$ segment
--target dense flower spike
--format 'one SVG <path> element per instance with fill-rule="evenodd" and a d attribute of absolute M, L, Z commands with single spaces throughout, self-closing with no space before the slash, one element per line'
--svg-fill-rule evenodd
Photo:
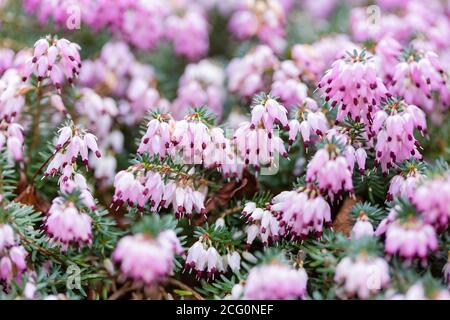
<path fill-rule="evenodd" d="M 426 123 L 425 114 L 417 106 L 409 105 L 404 100 L 388 99 L 381 110 L 377 111 L 374 116 L 372 129 L 377 141 L 375 146 L 376 154 L 376 165 L 380 164 L 383 171 L 388 171 L 394 164 L 412 158 L 421 159 L 421 154 L 419 151 L 419 144 L 414 135 L 414 129 L 418 129 L 422 134 L 426 134 Z"/>
<path fill-rule="evenodd" d="M 434 52 L 427 52 L 423 53 L 415 50 L 412 50 L 403 52 L 404 61 L 398 63 L 395 69 L 391 90 L 393 94 L 403 97 L 407 103 L 416 105 L 427 111 L 433 110 L 434 106 L 434 102 L 432 96 L 432 92 L 441 92 L 444 96 L 448 96 L 448 89 L 446 85 L 446 81 L 443 76 L 443 70 L 438 57 Z M 450 106 L 448 101 L 443 101 L 447 107 Z"/>
<path fill-rule="evenodd" d="M 174 266 L 174 258 L 175 254 L 182 254 L 182 249 L 179 241 L 173 230 L 165 230 L 159 234 L 155 239 L 146 234 L 140 233 L 123 237 L 118 243 L 116 248 L 113 253 L 113 260 L 120 264 L 120 270 L 123 275 L 136 281 L 141 281 L 147 286 L 152 285 L 168 276 L 173 272 Z"/>
<path fill-rule="evenodd" d="M 287 265 L 279 263 L 275 263 L 257 266 L 250 270 L 249 274 L 244 287 L 241 291 L 244 299 L 255 300 L 283 300 L 300 299 L 305 298 L 308 277 L 304 268 L 294 269 Z"/>
<path fill-rule="evenodd" d="M 331 213 L 329 205 L 320 194 L 317 189 L 310 185 L 300 189 L 291 191 L 284 191 L 273 198 L 271 202 L 270 209 L 277 216 L 280 221 L 281 234 L 286 237 L 290 235 L 294 239 L 305 239 L 311 233 L 318 237 L 322 236 L 324 224 L 331 225 Z"/>
<path fill-rule="evenodd" d="M 16 235 L 12 227 L 8 224 L 0 224 L 0 280 L 9 283 L 17 276 L 19 276 L 27 269 L 26 260 L 27 253 L 25 250 L 19 243 Z"/>
<path fill-rule="evenodd" d="M 377 74 L 377 69 L 372 57 L 364 50 L 359 52 L 355 49 L 352 54 L 348 53 L 347 56 L 334 62 L 331 68 L 326 73 L 320 81 L 318 86 L 321 90 L 326 101 L 330 103 L 332 107 L 338 106 L 338 110 L 336 120 L 341 121 L 347 116 L 355 121 L 370 124 L 373 118 L 373 113 L 378 110 L 381 100 L 387 97 L 388 93 L 382 81 Z"/>
<path fill-rule="evenodd" d="M 58 197 L 54 199 L 45 219 L 44 227 L 54 244 L 61 246 L 62 250 L 66 250 L 70 244 L 76 244 L 80 247 L 84 245 L 90 245 L 92 241 L 92 218 L 85 212 L 77 206 L 74 202 L 63 197 Z"/>
<path fill-rule="evenodd" d="M 79 53 L 80 48 L 78 45 L 63 38 L 59 39 L 48 37 L 39 40 L 35 43 L 33 57 L 28 60 L 23 71 L 23 79 L 25 82 L 32 73 L 36 76 L 38 81 L 42 81 L 47 78 L 49 78 L 56 88 L 60 89 L 66 80 L 72 84 L 74 80 L 79 74 L 81 66 L 81 61 Z"/>
<path fill-rule="evenodd" d="M 337 283 L 342 284 L 342 288 L 343 292 L 339 294 L 349 298 L 356 297 L 362 299 L 367 299 L 371 296 L 379 292 L 381 288 L 386 288 L 390 282 L 389 269 L 387 262 L 382 258 L 371 256 L 364 252 L 361 252 L 354 258 L 348 256 L 341 260 L 336 267 L 335 275 L 334 279 Z"/>
<path fill-rule="evenodd" d="M 171 145 L 173 145 L 173 151 L 171 154 L 172 159 L 183 164 L 202 164 L 207 168 L 219 169 L 225 177 L 234 177 L 239 178 L 242 173 L 242 164 L 233 148 L 233 141 L 225 136 L 224 130 L 220 128 L 212 126 L 205 109 L 195 109 L 182 120 L 175 122 L 170 126 L 171 134 Z"/>
<path fill-rule="evenodd" d="M 248 122 L 243 122 L 236 131 L 233 138 L 238 151 L 238 155 L 244 162 L 244 166 L 253 166 L 257 171 L 265 167 L 269 168 L 277 165 L 277 160 L 279 155 L 286 157 L 288 156 L 283 140 L 279 136 L 267 131 L 265 128 L 253 128 L 252 124 Z"/>

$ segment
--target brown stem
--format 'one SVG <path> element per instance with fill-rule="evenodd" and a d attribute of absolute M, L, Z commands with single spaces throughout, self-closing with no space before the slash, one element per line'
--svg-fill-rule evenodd
<path fill-rule="evenodd" d="M 115 292 L 109 297 L 108 296 L 108 300 L 116 300 L 127 293 L 135 290 L 139 288 L 140 286 L 137 284 L 133 286 L 129 283 L 127 283 Z"/>
<path fill-rule="evenodd" d="M 32 185 L 33 185 L 38 175 L 43 169 L 50 161 L 56 155 L 57 151 L 55 151 L 46 159 L 36 171 L 32 177 L 30 183 Z"/>
<path fill-rule="evenodd" d="M 195 290 L 181 282 L 173 278 L 170 278 L 168 279 L 169 283 L 182 289 L 187 291 L 191 292 L 195 299 L 196 298 L 198 300 L 204 300 L 204 298 L 198 293 Z"/>

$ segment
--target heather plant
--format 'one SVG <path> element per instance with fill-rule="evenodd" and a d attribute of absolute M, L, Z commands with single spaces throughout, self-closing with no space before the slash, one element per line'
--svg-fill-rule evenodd
<path fill-rule="evenodd" d="M 240 299 L 249 300 L 300 299 L 450 299 L 450 151 L 450 83 L 450 2 L 438 0 L 382 1 L 309 1 L 281 0 L 209 1 L 10 0 L 0 2 L 0 299 L 163 299 L 167 300 Z M 379 10 L 377 18 L 369 14 L 368 5 Z"/>

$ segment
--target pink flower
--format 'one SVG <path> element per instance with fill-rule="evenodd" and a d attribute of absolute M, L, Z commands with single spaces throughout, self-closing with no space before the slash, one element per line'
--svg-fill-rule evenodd
<path fill-rule="evenodd" d="M 229 22 L 229 30 L 240 40 L 244 40 L 253 37 L 257 37 L 262 42 L 270 46 L 275 52 L 281 52 L 285 46 L 285 34 L 286 14 L 285 10 L 279 0 L 275 0 L 273 1 L 262 2 L 248 1 L 240 2 L 236 10 L 232 15 Z"/>
<path fill-rule="evenodd" d="M 377 74 L 377 69 L 371 56 L 365 51 L 358 52 L 355 49 L 352 54 L 348 54 L 347 57 L 337 60 L 333 64 L 320 81 L 318 85 L 322 92 L 327 102 L 330 102 L 332 108 L 338 105 L 338 110 L 336 120 L 341 121 L 347 116 L 355 121 L 367 124 L 371 123 L 374 112 L 378 110 L 380 102 L 389 95 L 382 81 Z"/>
<path fill-rule="evenodd" d="M 243 58 L 235 58 L 231 60 L 226 69 L 228 80 L 228 89 L 233 93 L 238 93 L 239 96 L 247 99 L 251 97 L 256 93 L 268 89 L 273 79 L 266 79 L 266 73 L 277 68 L 279 61 L 270 47 L 264 45 L 260 45 L 250 50 Z"/>
<path fill-rule="evenodd" d="M 53 201 L 45 219 L 44 226 L 53 243 L 62 247 L 63 250 L 66 250 L 70 244 L 75 243 L 80 247 L 84 245 L 90 245 L 92 241 L 92 220 L 90 216 L 75 206 L 74 202 L 68 201 L 61 197 L 57 197 Z"/>
<path fill-rule="evenodd" d="M 1 121 L 0 124 L 0 151 L 6 144 L 6 148 L 11 158 L 16 161 L 23 161 L 23 147 L 24 143 L 23 128 L 22 126 L 16 123 L 9 123 Z"/>
<path fill-rule="evenodd" d="M 305 239 L 310 233 L 319 238 L 322 234 L 324 224 L 331 225 L 331 211 L 329 204 L 320 195 L 316 189 L 310 186 L 294 191 L 284 191 L 276 196 L 272 199 L 270 209 L 273 213 L 280 221 L 279 225 L 281 234 L 286 237 L 290 234 L 293 239 Z"/>
<path fill-rule="evenodd" d="M 116 248 L 113 253 L 113 260 L 120 264 L 120 268 L 121 272 L 125 277 L 130 278 L 136 281 L 141 281 L 146 285 L 152 285 L 168 276 L 173 272 L 174 266 L 174 256 L 181 253 L 181 246 L 178 239 L 172 230 L 165 230 L 159 234 L 156 238 L 140 233 L 139 234 L 126 236 L 119 240 Z"/>
<path fill-rule="evenodd" d="M 177 119 L 183 118 L 188 112 L 188 108 L 205 106 L 220 120 L 223 110 L 223 106 L 225 98 L 225 74 L 223 69 L 219 65 L 208 60 L 202 60 L 196 64 L 189 64 L 180 79 L 177 93 L 177 97 L 173 103 L 171 109 Z"/>
<path fill-rule="evenodd" d="M 84 176 L 76 172 L 72 172 L 69 176 L 61 176 L 59 180 L 60 189 L 62 193 L 68 195 L 76 190 L 80 191 L 80 199 L 83 204 L 87 207 L 94 211 L 97 209 L 95 201 L 87 184 L 86 180 Z"/>
<path fill-rule="evenodd" d="M 185 269 L 190 270 L 195 270 L 197 274 L 197 277 L 201 277 L 205 276 L 208 278 L 214 278 L 215 274 L 218 273 L 225 272 L 225 268 L 223 259 L 218 252 L 212 245 L 207 235 L 200 237 L 200 239 L 192 245 L 188 252 L 185 263 Z"/>
<path fill-rule="evenodd" d="M 206 54 L 209 48 L 208 33 L 208 23 L 205 14 L 199 10 L 192 8 L 182 13 L 174 14 L 168 17 L 166 23 L 166 37 L 172 41 L 176 54 L 184 56 L 190 60 L 197 60 Z"/>
<path fill-rule="evenodd" d="M 437 231 L 443 231 L 448 227 L 450 220 L 450 210 L 449 206 L 450 196 L 450 177 L 446 175 L 442 176 L 437 176 L 431 179 L 424 181 L 417 186 L 415 192 L 411 195 L 411 200 L 423 217 L 426 223 L 429 223 L 436 227 Z"/>
<path fill-rule="evenodd" d="M 387 196 L 387 201 L 392 201 L 396 197 L 402 197 L 412 201 L 415 195 L 416 189 L 419 183 L 424 179 L 424 175 L 415 166 L 411 163 L 407 165 L 407 170 L 395 176 L 391 179 Z"/>
<path fill-rule="evenodd" d="M 379 17 L 376 11 L 373 15 L 372 11 L 368 12 L 364 7 L 359 7 L 357 8 L 353 8 L 350 12 L 350 28 L 352 36 L 357 42 L 372 41 L 378 42 L 385 37 L 391 37 L 400 41 L 407 40 L 411 35 L 414 29 L 415 24 L 400 16 L 392 13 L 383 12 Z"/>
<path fill-rule="evenodd" d="M 283 104 L 290 109 L 301 104 L 306 99 L 308 90 L 307 86 L 301 82 L 300 77 L 300 70 L 296 66 L 292 60 L 286 60 L 281 63 L 279 69 L 275 71 L 273 78 L 274 82 L 272 83 L 271 92 L 272 95 L 279 98 Z"/>
<path fill-rule="evenodd" d="M 0 118 L 8 122 L 13 121 L 16 117 L 20 115 L 22 109 L 25 104 L 25 96 L 19 92 L 25 87 L 21 81 L 20 73 L 14 69 L 8 69 L 3 75 L 0 79 Z"/>
<path fill-rule="evenodd" d="M 263 95 L 260 97 L 255 98 L 255 102 L 252 107 L 251 114 L 251 129 L 258 127 L 263 127 L 270 134 L 275 124 L 280 124 L 284 129 L 289 129 L 289 126 L 287 116 L 287 112 L 286 108 L 282 105 L 275 99 L 269 95 L 267 96 Z"/>
<path fill-rule="evenodd" d="M 355 160 L 354 149 L 353 147 L 349 146 L 342 152 L 340 147 L 333 143 L 327 143 L 323 148 L 319 149 L 309 163 L 307 169 L 306 178 L 308 182 L 316 182 L 321 191 L 325 193 L 326 192 L 331 199 L 345 191 L 353 193 L 353 188 L 352 173 Z"/>
<path fill-rule="evenodd" d="M 338 2 L 337 0 L 307 0 L 303 1 L 302 5 L 306 11 L 312 15 L 312 17 L 320 19 L 325 19 L 331 15 L 335 10 Z"/>
<path fill-rule="evenodd" d="M 435 231 L 431 225 L 425 223 L 420 219 L 412 217 L 405 221 L 400 220 L 398 219 L 387 226 L 385 245 L 385 250 L 388 255 L 393 255 L 397 254 L 403 258 L 409 264 L 415 257 L 421 260 L 422 264 L 426 264 L 428 254 L 432 251 L 435 251 L 438 247 L 437 237 Z"/>
<path fill-rule="evenodd" d="M 277 156 L 281 154 L 282 156 L 287 157 L 287 152 L 285 148 L 283 140 L 278 136 L 273 136 L 273 134 L 265 129 L 259 128 L 253 128 L 252 124 L 248 122 L 243 122 L 236 131 L 233 138 L 237 149 L 238 155 L 244 162 L 244 166 L 253 166 L 257 171 L 262 168 L 269 167 L 276 163 Z"/>
<path fill-rule="evenodd" d="M 318 108 L 317 104 L 314 100 L 310 98 L 306 98 L 303 104 L 297 108 L 292 109 L 294 114 L 293 119 L 289 121 L 289 146 L 296 140 L 298 133 L 300 133 L 304 144 L 306 148 L 311 140 L 311 135 L 318 135 L 320 136 L 324 134 L 328 131 L 328 122 L 324 114 Z"/>
<path fill-rule="evenodd" d="M 155 155 L 159 155 L 162 159 L 166 154 L 170 153 L 172 142 L 172 134 L 173 128 L 175 124 L 173 119 L 170 115 L 166 114 L 158 114 L 154 119 L 150 120 L 147 126 L 147 130 L 142 138 L 137 152 L 141 154 L 145 152 L 152 156 Z"/>
<path fill-rule="evenodd" d="M 251 269 L 247 278 L 243 292 L 243 298 L 251 300 L 282 300 L 301 299 L 305 298 L 307 285 L 308 277 L 304 269 L 302 268 L 296 270 L 287 265 L 279 263 L 272 264 L 269 264 L 257 266 Z"/>
<path fill-rule="evenodd" d="M 443 77 L 443 70 L 438 57 L 434 52 L 420 52 L 413 49 L 405 52 L 403 56 L 404 60 L 396 65 L 393 77 L 393 81 L 390 90 L 393 94 L 404 98 L 406 103 L 416 105 L 427 111 L 433 110 L 434 106 L 434 102 L 432 96 L 432 92 L 442 92 L 443 95 L 448 95 L 448 89 L 446 85 L 446 81 Z"/>
<path fill-rule="evenodd" d="M 372 131 L 376 136 L 376 161 L 375 165 L 380 165 L 384 172 L 389 170 L 393 164 L 412 158 L 421 159 L 421 155 L 418 148 L 419 144 L 414 135 L 414 129 L 418 129 L 422 134 L 426 134 L 426 123 L 425 114 L 417 107 L 413 105 L 409 105 L 402 100 L 388 99 L 384 105 L 382 110 L 380 110 L 375 113 L 372 125 Z"/>
<path fill-rule="evenodd" d="M 120 171 L 116 176 L 114 181 L 115 193 L 114 193 L 112 206 L 120 207 L 125 203 L 132 207 L 135 206 L 142 211 L 146 205 L 150 206 L 152 211 L 159 211 L 162 207 L 166 208 L 172 205 L 177 218 L 185 216 L 190 219 L 194 212 L 204 215 L 207 213 L 204 203 L 207 191 L 207 187 L 201 187 L 197 190 L 192 187 L 190 181 L 185 179 L 177 180 L 173 177 L 166 182 L 164 180 L 160 173 L 151 169 L 145 169 L 143 164 L 136 164 L 125 170 Z"/>
<path fill-rule="evenodd" d="M 242 216 L 246 217 L 249 224 L 247 231 L 247 246 L 250 246 L 258 235 L 264 245 L 266 246 L 270 243 L 275 242 L 279 239 L 280 229 L 279 222 L 275 216 L 269 210 L 265 210 L 260 208 L 253 208 L 254 204 L 252 201 L 246 204 L 242 213 Z"/>
<path fill-rule="evenodd" d="M 390 281 L 389 271 L 389 267 L 386 261 L 382 258 L 371 256 L 363 252 L 358 255 L 354 258 L 347 256 L 340 261 L 336 267 L 335 275 L 334 279 L 337 283 L 342 285 L 342 292 L 338 294 L 348 298 L 356 297 L 360 299 L 367 299 L 389 285 Z"/>
<path fill-rule="evenodd" d="M 0 76 L 8 69 L 14 65 L 14 61 L 15 53 L 12 49 L 6 48 L 1 48 L 0 51 Z"/>
<path fill-rule="evenodd" d="M 89 131 L 95 133 L 98 138 L 102 141 L 107 140 L 112 128 L 114 122 L 114 118 L 118 116 L 119 111 L 115 101 L 109 97 L 103 97 L 99 95 L 93 90 L 89 88 L 82 88 L 80 91 L 81 96 L 75 106 L 78 113 L 86 118 L 87 125 L 86 126 Z"/>
<path fill-rule="evenodd" d="M 373 226 L 365 214 L 361 214 L 358 218 L 352 229 L 352 233 L 351 238 L 357 240 L 366 236 L 370 237 L 374 236 L 374 230 Z"/>
<path fill-rule="evenodd" d="M 19 276 L 26 270 L 26 259 L 27 253 L 23 247 L 19 244 L 17 236 L 14 231 L 12 227 L 8 224 L 0 224 L 0 280 L 6 281 L 7 285 L 14 277 Z"/>
<path fill-rule="evenodd" d="M 389 37 L 386 37 L 379 41 L 376 47 L 376 54 L 380 61 L 380 70 L 385 84 L 389 85 L 392 83 L 395 70 L 395 68 L 402 53 L 402 45 L 394 39 Z"/>
<path fill-rule="evenodd" d="M 83 162 L 87 167 L 88 163 L 88 151 L 91 150 L 98 158 L 102 157 L 97 144 L 97 138 L 92 134 L 73 125 L 69 125 L 61 128 L 59 131 L 59 135 L 56 142 L 55 147 L 56 148 L 54 158 L 49 164 L 43 176 L 62 174 L 68 180 L 74 171 L 73 165 L 77 160 L 80 155 Z"/>
<path fill-rule="evenodd" d="M 23 81 L 26 81 L 31 74 L 36 74 L 38 81 L 42 81 L 48 77 L 58 90 L 61 88 L 65 80 L 72 84 L 74 80 L 79 74 L 81 66 L 81 62 L 79 53 L 80 47 L 76 44 L 69 41 L 63 38 L 59 39 L 45 38 L 37 41 L 34 46 L 34 56 L 27 61 L 23 74 Z"/>
<path fill-rule="evenodd" d="M 240 177 L 242 173 L 242 167 L 233 148 L 233 141 L 226 136 L 223 129 L 211 126 L 203 117 L 203 110 L 199 109 L 187 115 L 183 120 L 175 122 L 171 131 L 171 142 L 174 147 L 171 156 L 175 161 L 180 161 L 184 164 L 203 164 L 206 168 L 217 169 L 226 177 Z"/>

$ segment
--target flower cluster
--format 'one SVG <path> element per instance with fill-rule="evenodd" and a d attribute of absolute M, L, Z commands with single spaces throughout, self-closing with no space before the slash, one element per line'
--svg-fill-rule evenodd
<path fill-rule="evenodd" d="M 305 239 L 311 233 L 318 237 L 322 236 L 324 224 L 331 225 L 331 210 L 329 205 L 320 194 L 317 189 L 312 186 L 305 186 L 307 187 L 291 191 L 284 191 L 273 198 L 271 202 L 270 209 L 278 218 L 280 221 L 279 225 L 281 229 L 280 233 L 286 237 L 290 234 L 293 239 Z"/>
<path fill-rule="evenodd" d="M 429 223 L 436 227 L 437 231 L 443 231 L 448 227 L 450 220 L 450 209 L 448 205 L 450 194 L 450 176 L 439 177 L 439 176 L 433 179 L 427 180 L 417 186 L 415 192 L 411 194 L 411 201 L 422 215 L 426 223 Z"/>
<path fill-rule="evenodd" d="M 286 18 L 286 12 L 281 0 L 257 1 L 250 0 L 248 1 L 243 1 L 238 5 L 236 10 L 232 15 L 229 22 L 229 28 L 236 37 L 237 39 L 242 40 L 256 36 L 264 43 L 268 45 L 274 50 L 278 52 L 282 51 L 285 46 L 285 42 L 284 38 Z"/>
<path fill-rule="evenodd" d="M 380 103 L 382 99 L 386 98 L 389 94 L 381 79 L 377 74 L 377 69 L 372 57 L 365 51 L 360 51 L 354 50 L 352 54 L 349 54 L 342 59 L 336 60 L 320 81 L 318 86 L 322 91 L 326 101 L 330 103 L 332 107 L 338 106 L 338 110 L 336 120 L 341 121 L 347 116 L 357 122 L 361 121 L 366 124 L 371 124 L 373 117 L 373 113 L 377 111 Z"/>
<path fill-rule="evenodd" d="M 242 295 L 244 299 L 253 300 L 288 300 L 305 298 L 308 277 L 304 268 L 294 269 L 287 265 L 279 263 L 273 263 L 257 266 L 250 270 L 249 274 L 244 286 L 238 284 L 237 287 L 233 288 L 234 298 L 238 298 Z"/>
<path fill-rule="evenodd" d="M 16 123 L 8 123 L 2 120 L 0 123 L 0 150 L 2 150 L 5 145 L 8 151 L 11 156 L 15 161 L 19 161 L 23 160 L 23 145 L 24 143 L 23 130 L 22 126 Z"/>
<path fill-rule="evenodd" d="M 234 58 L 225 69 L 228 77 L 228 89 L 230 92 L 237 93 L 242 97 L 247 99 L 252 97 L 256 93 L 262 90 L 271 83 L 271 79 L 264 75 L 278 67 L 279 61 L 270 47 L 263 45 L 259 45 L 251 50 L 243 58 Z"/>
<path fill-rule="evenodd" d="M 332 200 L 336 194 L 339 196 L 345 191 L 352 193 L 353 189 L 352 173 L 355 160 L 356 159 L 353 147 L 349 146 L 342 152 L 337 144 L 333 143 L 326 143 L 324 147 L 319 149 L 309 163 L 307 169 L 306 178 L 308 182 L 316 182 L 322 193 L 326 193 Z M 366 160 L 361 157 L 365 161 L 360 161 L 361 164 L 360 168 Z"/>
<path fill-rule="evenodd" d="M 74 172 L 74 165 L 80 155 L 83 163 L 87 166 L 89 162 L 88 154 L 90 149 L 98 158 L 102 157 L 97 144 L 97 138 L 92 134 L 72 125 L 62 127 L 59 131 L 59 135 L 56 141 L 55 146 L 56 150 L 55 151 L 53 160 L 49 164 L 45 172 L 45 176 L 53 176 L 60 173 L 66 180 L 69 179 Z"/>
<path fill-rule="evenodd" d="M 430 252 L 437 250 L 438 246 L 438 242 L 435 229 L 430 225 L 424 222 L 422 218 L 418 216 L 410 215 L 403 217 L 398 217 L 398 213 L 402 209 L 398 207 L 394 207 L 388 216 L 377 229 L 376 234 L 380 234 L 385 233 L 385 248 L 386 254 L 392 256 L 397 254 L 403 258 L 407 263 L 411 263 L 413 259 L 418 258 L 425 266 Z"/>
<path fill-rule="evenodd" d="M 183 250 L 177 237 L 173 230 L 165 230 L 158 234 L 156 238 L 153 238 L 147 234 L 141 233 L 126 236 L 120 239 L 113 253 L 113 260 L 120 265 L 120 270 L 123 275 L 136 281 L 140 281 L 149 286 L 166 277 L 172 273 L 174 268 L 174 258 L 175 254 L 181 254 Z"/>
<path fill-rule="evenodd" d="M 306 98 L 303 103 L 295 109 L 293 111 L 294 116 L 292 118 L 289 122 L 289 138 L 288 143 L 291 145 L 296 139 L 299 132 L 306 148 L 309 144 L 312 136 L 316 135 L 321 136 L 328 131 L 328 124 L 327 120 L 325 116 L 318 108 L 317 104 L 314 100 L 310 98 Z"/>
<path fill-rule="evenodd" d="M 426 121 L 425 116 L 422 110 L 415 106 L 406 104 L 404 100 L 388 99 L 384 105 L 382 110 L 377 111 L 374 116 L 372 129 L 377 141 L 375 146 L 376 152 L 376 165 L 380 164 L 383 171 L 389 170 L 395 163 L 410 159 L 412 157 L 417 159 L 421 159 L 421 154 L 418 149 L 420 145 L 414 136 L 414 129 L 418 129 L 422 134 L 426 134 Z"/>
<path fill-rule="evenodd" d="M 412 201 L 414 195 L 417 187 L 419 183 L 423 180 L 424 176 L 420 168 L 413 162 L 407 161 L 404 169 L 400 174 L 396 175 L 391 179 L 388 192 L 386 199 L 390 201 L 394 200 L 394 197 L 402 197 Z"/>
<path fill-rule="evenodd" d="M 44 227 L 46 231 L 55 245 L 59 245 L 63 250 L 67 249 L 70 244 L 76 244 L 80 247 L 84 245 L 90 245 L 92 241 L 92 218 L 72 200 L 62 197 L 58 197 L 54 199 L 45 219 Z"/>
<path fill-rule="evenodd" d="M 143 210 L 148 203 L 153 211 L 157 211 L 162 207 L 166 208 L 172 205 L 178 218 L 184 216 L 191 218 L 193 213 L 205 215 L 206 211 L 204 204 L 207 188 L 203 187 L 198 190 L 194 188 L 192 180 L 187 175 L 172 173 L 172 178 L 167 183 L 158 171 L 151 170 L 151 164 L 150 168 L 146 169 L 144 164 L 139 163 L 119 172 L 116 176 L 114 182 L 115 192 L 113 198 L 113 206 L 120 207 L 125 203 L 132 207 L 136 205 L 139 210 Z M 170 167 L 165 166 L 161 166 L 160 170 L 168 172 L 168 177 L 171 177 Z"/>
<path fill-rule="evenodd" d="M 56 88 L 60 90 L 66 79 L 69 83 L 73 83 L 74 80 L 80 72 L 81 65 L 81 61 L 79 53 L 80 47 L 75 43 L 71 42 L 64 38 L 58 39 L 48 37 L 39 40 L 35 43 L 33 55 L 27 62 L 24 68 L 22 76 L 24 82 L 29 78 L 31 74 L 34 74 L 39 82 L 47 78 L 49 78 Z"/>
<path fill-rule="evenodd" d="M 185 56 L 190 59 L 196 59 L 204 55 L 208 49 L 208 24 L 202 7 L 188 1 L 178 1 L 168 4 L 161 0 L 116 2 L 112 3 L 108 0 L 92 1 L 83 0 L 69 1 L 26 0 L 24 5 L 27 12 L 37 15 L 39 20 L 43 25 L 50 17 L 57 24 L 71 30 L 80 28 L 82 22 L 96 30 L 107 27 L 111 33 L 115 34 L 138 48 L 147 50 L 155 48 L 163 39 L 172 42 L 176 53 Z"/>
<path fill-rule="evenodd" d="M 390 280 L 388 263 L 382 258 L 371 256 L 363 252 L 358 255 L 354 258 L 348 256 L 342 259 L 336 267 L 335 275 L 334 279 L 337 283 L 342 284 L 343 295 L 348 298 L 357 297 L 360 299 L 367 299 L 372 295 L 376 294 L 379 290 L 388 287 Z"/>
<path fill-rule="evenodd" d="M 280 230 L 279 222 L 275 216 L 269 210 L 265 210 L 257 207 L 254 202 L 248 202 L 244 207 L 242 214 L 242 216 L 246 218 L 250 225 L 247 229 L 247 245 L 250 246 L 258 235 L 264 245 L 266 246 L 270 243 L 276 242 L 279 238 Z"/>
<path fill-rule="evenodd" d="M 207 234 L 206 234 L 198 238 L 200 239 L 190 247 L 188 251 L 185 263 L 185 269 L 190 271 L 195 270 L 197 277 L 213 278 L 218 273 L 224 273 L 228 266 L 231 270 L 236 271 L 240 269 L 240 255 L 237 251 L 229 252 L 227 255 L 221 256 L 217 250 L 212 244 Z"/>
<path fill-rule="evenodd" d="M 186 67 L 184 74 L 180 77 L 179 86 L 177 92 L 177 97 L 173 102 L 171 108 L 178 119 L 183 117 L 187 113 L 188 108 L 195 107 L 206 106 L 219 120 L 223 112 L 223 106 L 225 95 L 225 88 L 224 84 L 225 76 L 223 68 L 214 62 L 207 60 L 203 60 L 196 64 L 191 64 Z"/>
<path fill-rule="evenodd" d="M 8 224 L 0 224 L 0 280 L 10 283 L 13 278 L 22 274 L 27 268 L 26 261 L 27 252 L 25 250 L 18 242 L 17 237 L 12 227 Z"/>

